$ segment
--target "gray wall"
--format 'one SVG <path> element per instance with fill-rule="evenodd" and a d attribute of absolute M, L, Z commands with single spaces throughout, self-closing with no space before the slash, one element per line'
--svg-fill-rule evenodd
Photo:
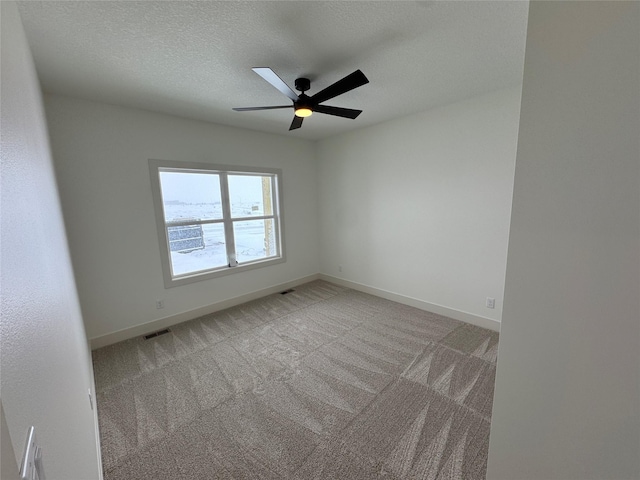
<path fill-rule="evenodd" d="M 16 6 L 13 2 L 1 1 L 1 96 L 2 100 L 1 177 L 1 287 L 1 392 L 2 404 L 17 463 L 22 454 L 28 428 L 34 425 L 43 450 L 43 461 L 47 480 L 89 480 L 101 478 L 96 435 L 96 418 L 90 407 L 88 392 L 93 386 L 91 363 L 80 311 L 55 182 L 38 80 Z"/>
<path fill-rule="evenodd" d="M 501 313 L 520 96 L 520 87 L 497 92 L 316 143 L 53 95 L 44 98 L 63 207 L 86 328 L 96 346 L 150 331 L 165 318 L 185 320 L 190 312 L 255 291 L 321 273 L 395 293 L 422 302 L 419 306 L 497 329 Z M 283 168 L 286 263 L 169 289 L 164 289 L 147 160 L 151 158 Z M 485 308 L 486 296 L 497 298 L 496 310 Z M 165 299 L 165 310 L 156 310 L 156 299 Z"/>
<path fill-rule="evenodd" d="M 6 421 L 3 407 L 0 401 L 0 477 L 4 480 L 19 480 L 19 468 L 16 459 L 16 455 L 14 451 L 10 435 Z"/>
<path fill-rule="evenodd" d="M 530 10 L 506 279 L 506 284 L 487 479 L 640 479 L 640 6 L 640 2 L 531 2 Z"/>
<path fill-rule="evenodd" d="M 90 339 L 123 340 L 113 332 L 125 332 L 125 337 L 154 331 L 158 323 L 149 324 L 145 332 L 135 328 L 173 315 L 183 322 L 182 314 L 270 287 L 318 273 L 318 258 L 316 167 L 312 142 L 189 120 L 171 116 L 58 96 L 45 96 L 45 104 L 61 198 L 85 324 Z M 286 262 L 222 277 L 166 289 L 163 281 L 159 243 L 152 198 L 148 159 L 158 159 L 232 165 L 262 166 L 282 169 Z M 164 299 L 165 309 L 156 309 L 156 299 Z"/>
<path fill-rule="evenodd" d="M 416 306 L 498 330 L 501 314 L 520 106 L 520 86 L 473 98 L 320 141 L 318 147 L 321 270 L 322 274 L 374 288 L 373 293 L 384 295 L 389 291 L 400 296 L 391 298 L 410 302 Z M 486 297 L 496 298 L 496 309 L 486 308 Z"/>

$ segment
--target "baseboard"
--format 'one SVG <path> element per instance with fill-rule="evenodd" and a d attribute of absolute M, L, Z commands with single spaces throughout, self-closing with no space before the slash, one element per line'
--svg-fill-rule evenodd
<path fill-rule="evenodd" d="M 500 332 L 500 322 L 496 320 L 466 312 L 419 300 L 414 298 L 391 292 L 355 282 L 324 274 L 319 274 L 320 279 L 339 285 L 383 298 L 448 317 L 497 332 Z"/>
<path fill-rule="evenodd" d="M 245 294 L 199 308 L 155 320 L 90 339 L 90 345 L 92 350 L 96 349 L 173 326 L 174 325 L 206 315 L 266 296 L 316 280 L 320 278 L 319 274 L 311 275 L 270 287 Z"/>
<path fill-rule="evenodd" d="M 417 308 L 435 313 L 498 332 L 500 331 L 500 322 L 492 319 L 431 303 L 381 289 L 324 274 L 314 274 L 274 286 L 252 292 L 202 307 L 148 322 L 90 339 L 90 345 L 93 350 L 169 327 L 187 321 L 266 296 L 315 280 L 320 279 L 356 290 Z"/>

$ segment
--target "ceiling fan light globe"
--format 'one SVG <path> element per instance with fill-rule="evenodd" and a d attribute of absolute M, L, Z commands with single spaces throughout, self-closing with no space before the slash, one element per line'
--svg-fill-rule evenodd
<path fill-rule="evenodd" d="M 295 113 L 296 116 L 303 118 L 308 117 L 313 113 L 311 109 L 304 107 L 298 107 L 300 108 L 296 108 Z"/>

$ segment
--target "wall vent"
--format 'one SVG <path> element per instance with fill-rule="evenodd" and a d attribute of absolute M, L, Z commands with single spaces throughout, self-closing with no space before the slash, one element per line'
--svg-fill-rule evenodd
<path fill-rule="evenodd" d="M 164 329 L 144 336 L 145 341 L 146 340 L 169 333 L 171 331 L 168 329 Z"/>
<path fill-rule="evenodd" d="M 288 289 L 279 293 L 282 295 L 284 295 L 295 291 L 295 289 L 291 288 L 289 289 Z"/>

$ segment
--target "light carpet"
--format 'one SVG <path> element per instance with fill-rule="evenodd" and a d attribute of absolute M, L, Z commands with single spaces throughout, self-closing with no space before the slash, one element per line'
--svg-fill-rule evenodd
<path fill-rule="evenodd" d="M 485 478 L 498 339 L 495 332 L 322 281 L 316 281 L 298 287 L 286 295 L 276 294 L 172 327 L 170 333 L 147 340 L 139 337 L 94 351 L 93 356 L 105 480 L 180 479 L 389 479 L 472 480 Z"/>

